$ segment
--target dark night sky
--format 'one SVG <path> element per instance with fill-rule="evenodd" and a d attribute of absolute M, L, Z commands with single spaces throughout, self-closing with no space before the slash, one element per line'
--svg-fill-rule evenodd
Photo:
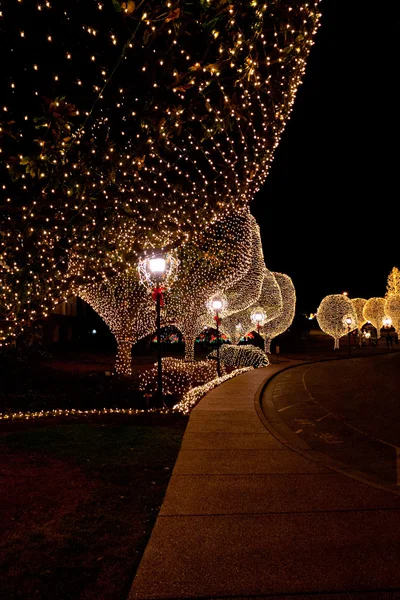
<path fill-rule="evenodd" d="M 400 122 L 398 85 L 400 57 L 400 11 L 387 3 L 371 5 L 360 0 L 323 0 L 320 6 L 323 19 L 310 54 L 304 84 L 300 86 L 291 118 L 283 135 L 266 182 L 252 204 L 251 209 L 260 225 L 266 264 L 270 270 L 284 272 L 291 276 L 296 287 L 299 310 L 314 312 L 325 295 L 347 291 L 351 297 L 384 296 L 387 276 L 394 265 L 400 268 L 399 215 L 399 162 Z"/>

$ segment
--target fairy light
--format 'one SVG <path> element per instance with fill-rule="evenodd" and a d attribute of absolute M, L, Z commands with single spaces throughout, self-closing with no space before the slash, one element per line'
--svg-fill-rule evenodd
<path fill-rule="evenodd" d="M 265 323 L 277 318 L 282 312 L 283 308 L 282 296 L 280 288 L 274 274 L 263 266 L 262 276 L 263 274 L 261 289 L 259 293 L 254 294 L 251 305 L 243 310 L 238 311 L 223 320 L 221 328 L 229 337 L 233 341 L 237 343 L 242 335 L 251 331 L 254 325 L 251 316 L 254 311 L 261 309 L 265 315 Z M 262 329 L 259 334 L 264 335 Z M 241 335 L 238 335 L 240 329 Z M 238 324 L 240 327 L 238 331 Z"/>
<path fill-rule="evenodd" d="M 183 397 L 181 401 L 173 408 L 173 412 L 180 412 L 184 414 L 188 414 L 201 398 L 218 385 L 226 381 L 253 369 L 253 367 L 243 367 L 234 370 L 230 373 L 226 374 L 207 383 L 189 390 Z"/>
<path fill-rule="evenodd" d="M 261 349 L 251 345 L 247 346 L 225 345 L 220 348 L 220 362 L 227 367 L 236 367 L 240 366 L 258 368 L 269 366 L 269 361 L 267 355 Z M 211 360 L 217 358 L 217 351 L 214 350 L 206 357 Z"/>
<path fill-rule="evenodd" d="M 208 382 L 216 378 L 216 368 L 214 364 L 206 361 L 187 362 L 181 359 L 170 357 L 162 358 L 163 392 L 165 396 L 172 395 L 177 396 L 181 396 L 200 382 Z M 144 395 L 149 396 L 154 396 L 157 391 L 157 362 L 152 368 L 147 370 L 140 374 L 139 383 L 139 388 Z"/>
<path fill-rule="evenodd" d="M 0 190 L 9 209 L 1 214 L 0 267 L 0 328 L 3 341 L 49 310 L 83 280 L 87 285 L 124 271 L 127 264 L 132 267 L 143 250 L 174 247 L 184 243 L 212 224 L 248 204 L 264 182 L 283 131 L 289 119 L 319 22 L 318 1 L 285 3 L 249 4 L 243 18 L 241 1 L 231 0 L 228 10 L 222 11 L 213 3 L 198 4 L 195 11 L 183 11 L 175 1 L 166 6 L 146 0 L 137 8 L 134 2 L 124 3 L 122 20 L 117 2 L 97 4 L 98 10 L 90 12 L 90 24 L 84 23 L 80 1 L 70 0 L 67 7 L 55 2 L 27 10 L 26 3 L 7 3 L 2 15 L 5 54 L 2 62 L 1 87 L 4 92 L 2 130 L 2 161 L 0 167 L 5 189 Z M 87 259 L 78 273 L 68 270 L 69 257 L 77 252 Z"/>
<path fill-rule="evenodd" d="M 253 231 L 256 226 L 255 221 L 247 209 L 242 209 L 207 228 L 191 241 L 176 251 L 180 262 L 179 275 L 166 300 L 166 319 L 177 326 L 185 336 L 185 356 L 187 360 L 194 360 L 194 345 L 197 334 L 207 326 L 215 326 L 213 319 L 215 312 L 211 305 L 213 300 L 217 295 L 223 302 L 223 306 L 218 315 L 224 319 L 232 309 L 230 302 L 232 298 L 235 307 L 240 306 L 235 290 L 235 285 L 239 284 L 241 289 L 245 288 L 243 280 L 247 278 L 249 287 L 252 288 L 251 273 L 253 262 Z M 244 303 L 249 301 L 244 293 Z"/>
<path fill-rule="evenodd" d="M 357 323 L 357 327 L 360 334 L 363 326 L 367 321 L 367 320 L 364 316 L 363 311 L 367 300 L 363 298 L 353 298 L 355 299 L 350 299 L 354 309 L 356 313 Z"/>
<path fill-rule="evenodd" d="M 393 267 L 388 277 L 387 281 L 387 285 L 386 298 L 393 295 L 400 295 L 400 271 L 397 267 Z"/>
<path fill-rule="evenodd" d="M 400 293 L 395 294 L 391 294 L 386 298 L 384 307 L 386 315 L 391 319 L 393 326 L 398 333 L 400 330 Z"/>
<path fill-rule="evenodd" d="M 383 320 L 386 315 L 385 306 L 385 299 L 380 297 L 374 297 L 369 299 L 368 299 L 364 306 L 363 313 L 365 319 L 371 323 L 376 328 L 378 340 L 381 336 L 381 332 L 382 324 Z"/>
<path fill-rule="evenodd" d="M 346 319 L 350 318 L 354 329 L 357 325 L 357 314 L 350 299 L 345 295 L 341 294 L 327 295 L 321 302 L 317 311 L 316 317 L 321 330 L 334 338 L 334 349 L 339 349 L 339 339 L 348 333 L 348 324 Z"/>
<path fill-rule="evenodd" d="M 265 350 L 268 354 L 270 351 L 270 346 L 272 339 L 283 333 L 289 328 L 293 321 L 295 313 L 296 301 L 296 292 L 291 278 L 286 274 L 275 272 L 273 274 L 280 289 L 282 301 L 282 311 L 274 318 L 266 322 L 262 329 L 262 334 L 265 341 Z"/>
<path fill-rule="evenodd" d="M 253 369 L 253 367 L 244 367 L 236 369 L 229 373 L 206 383 L 191 389 L 185 393 L 179 403 L 170 408 L 165 407 L 143 410 L 131 408 L 109 408 L 84 410 L 78 409 L 58 409 L 35 411 L 23 411 L 4 413 L 0 413 L 0 421 L 21 421 L 35 420 L 52 417 L 66 417 L 77 418 L 108 415 L 119 415 L 132 416 L 141 415 L 149 413 L 162 414 L 181 413 L 187 415 L 203 396 L 217 386 L 226 381 Z"/>
<path fill-rule="evenodd" d="M 93 283 L 79 288 L 78 295 L 89 304 L 102 317 L 117 341 L 117 354 L 115 366 L 116 373 L 122 375 L 132 375 L 132 365 L 131 351 L 133 343 L 155 330 L 155 307 L 151 297 L 140 283 L 136 274 L 133 270 L 129 273 L 117 276 L 112 279 L 105 279 L 98 283 Z"/>

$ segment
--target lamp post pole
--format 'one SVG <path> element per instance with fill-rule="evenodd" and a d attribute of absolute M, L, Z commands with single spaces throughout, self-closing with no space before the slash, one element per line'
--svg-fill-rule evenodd
<path fill-rule="evenodd" d="M 163 402 L 162 379 L 162 359 L 161 336 L 161 292 L 160 287 L 161 287 L 159 278 L 157 278 L 157 282 L 156 284 L 157 288 L 156 303 L 156 317 L 157 339 L 157 363 L 158 367 L 157 370 L 158 392 L 159 399 Z"/>
<path fill-rule="evenodd" d="M 219 328 L 219 313 L 218 309 L 215 309 L 216 315 L 216 322 L 217 342 L 217 371 L 218 377 L 221 377 L 220 360 L 220 349 Z"/>
<path fill-rule="evenodd" d="M 346 320 L 348 328 L 348 353 L 350 357 L 351 355 L 351 326 L 352 320 L 349 318 L 346 319 Z"/>
<path fill-rule="evenodd" d="M 157 395 L 162 404 L 164 404 L 162 385 L 162 359 L 161 336 L 161 314 L 162 296 L 163 290 L 162 285 L 166 272 L 166 259 L 162 256 L 155 256 L 149 260 L 149 268 L 154 278 L 153 280 L 155 285 L 153 292 L 153 297 L 156 303 L 156 308 L 157 352 Z"/>

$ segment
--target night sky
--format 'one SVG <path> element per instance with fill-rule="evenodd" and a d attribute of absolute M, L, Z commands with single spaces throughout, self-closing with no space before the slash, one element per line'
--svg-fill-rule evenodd
<path fill-rule="evenodd" d="M 376 9 L 361 0 L 322 0 L 320 7 L 322 15 L 321 25 L 312 48 L 303 84 L 299 89 L 292 115 L 276 152 L 273 164 L 266 182 L 252 204 L 251 209 L 260 225 L 266 264 L 270 270 L 284 272 L 291 276 L 297 291 L 298 309 L 307 312 L 314 312 L 325 295 L 347 291 L 350 297 L 368 297 L 385 295 L 387 277 L 393 266 L 400 267 L 399 220 L 399 162 L 400 124 L 398 83 L 400 58 L 400 10 L 376 3 Z"/>

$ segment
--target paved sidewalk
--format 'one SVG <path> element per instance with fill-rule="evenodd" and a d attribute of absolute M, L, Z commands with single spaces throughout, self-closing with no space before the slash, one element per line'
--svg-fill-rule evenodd
<path fill-rule="evenodd" d="M 270 598 L 336 600 L 342 599 L 400 600 L 400 496 L 371 487 L 328 468 L 324 462 L 311 460 L 291 449 L 272 435 L 259 415 L 255 397 L 262 384 L 277 372 L 302 361 L 288 361 L 249 372 L 226 382 L 206 395 L 192 412 L 163 504 L 131 589 L 129 599 L 204 598 L 213 599 Z"/>

